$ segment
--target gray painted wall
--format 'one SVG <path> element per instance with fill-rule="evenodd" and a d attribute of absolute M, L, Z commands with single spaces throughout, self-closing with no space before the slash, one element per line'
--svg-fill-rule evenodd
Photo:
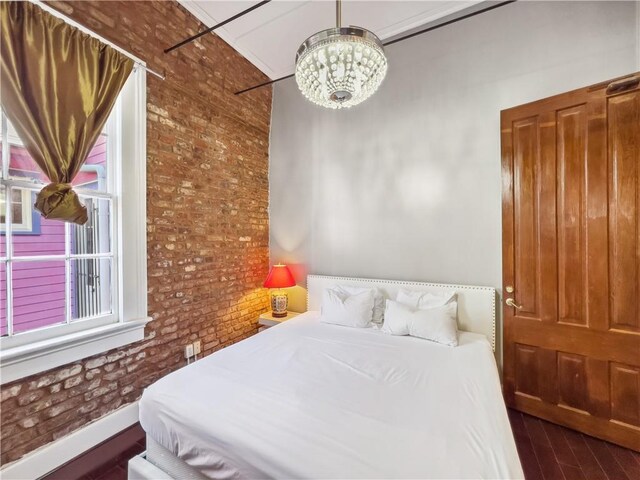
<path fill-rule="evenodd" d="M 293 264 L 300 283 L 308 273 L 474 284 L 501 287 L 501 181 L 499 122 L 500 110 L 639 70 L 638 15 L 636 2 L 519 2 L 387 48 L 390 72 L 380 90 L 366 102 L 348 111 L 330 111 L 314 106 L 300 95 L 293 79 L 275 85 L 270 146 L 270 223 L 272 260 Z M 291 294 L 291 310 L 304 310 L 304 296 L 299 291 Z"/>

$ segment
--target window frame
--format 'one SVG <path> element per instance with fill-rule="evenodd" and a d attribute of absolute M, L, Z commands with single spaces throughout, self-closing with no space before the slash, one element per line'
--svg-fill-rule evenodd
<path fill-rule="evenodd" d="M 114 182 L 111 195 L 79 187 L 73 189 L 80 195 L 112 199 L 110 224 L 112 265 L 111 273 L 112 289 L 112 313 L 45 327 L 0 339 L 0 385 L 8 382 L 118 347 L 144 338 L 144 326 L 150 319 L 147 314 L 146 239 L 146 71 L 136 65 L 124 87 L 114 109 L 116 116 L 107 129 L 116 129 L 107 133 L 108 155 L 120 155 L 114 162 L 107 158 L 108 182 Z M 69 234 L 70 226 L 66 223 L 65 230 L 67 238 L 65 256 L 56 258 L 69 262 L 70 249 Z M 12 186 L 33 188 L 40 185 L 28 181 L 10 180 Z M 66 288 L 65 310 L 70 311 L 69 289 Z M 122 158 L 127 158 L 127 175 L 122 175 Z M 4 162 L 8 162 L 10 152 L 3 149 Z M 12 233 L 10 225 L 6 236 Z M 69 282 L 69 271 L 65 281 Z M 7 290 L 7 304 L 10 295 Z M 96 253 L 92 258 L 101 257 Z M 68 311 L 65 318 L 71 317 Z"/>
<path fill-rule="evenodd" d="M 110 239 L 110 250 L 107 254 L 99 253 L 79 255 L 71 253 L 71 224 L 64 222 L 65 242 L 65 252 L 48 255 L 13 255 L 8 243 L 5 251 L 7 255 L 6 271 L 7 285 L 13 274 L 9 265 L 33 262 L 65 262 L 65 303 L 64 316 L 59 322 L 28 331 L 16 333 L 13 330 L 13 290 L 6 288 L 6 308 L 5 312 L 8 336 L 0 337 L 0 348 L 4 350 L 39 342 L 90 328 L 120 322 L 118 303 L 120 285 L 114 279 L 118 278 L 117 273 L 121 267 L 116 260 L 120 246 L 117 242 L 114 226 L 118 224 L 118 195 L 120 179 L 120 168 L 123 158 L 121 145 L 123 108 L 121 96 L 119 97 L 105 126 L 104 132 L 107 136 L 107 148 L 106 157 L 107 180 L 106 191 L 101 192 L 74 187 L 74 191 L 81 197 L 85 195 L 100 199 L 109 200 L 111 204 L 108 231 Z M 73 319 L 71 304 L 72 262 L 76 259 L 111 259 L 111 270 L 110 303 L 112 308 L 110 313 L 77 319 Z M 16 189 L 21 189 L 24 198 L 29 198 L 28 205 L 31 201 L 31 192 L 44 187 L 46 183 L 35 180 L 22 180 L 9 176 L 11 146 L 23 144 L 8 134 L 8 120 L 3 112 L 0 112 L 2 124 L 2 138 L 7 140 L 7 155 L 3 154 L 2 173 L 0 177 L 0 183 L 12 192 Z M 7 216 L 11 223 L 3 224 L 5 240 L 13 245 L 15 233 L 12 219 L 13 209 Z"/>

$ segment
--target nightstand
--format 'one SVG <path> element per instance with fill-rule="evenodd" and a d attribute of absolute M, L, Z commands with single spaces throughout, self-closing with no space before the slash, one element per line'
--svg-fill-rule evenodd
<path fill-rule="evenodd" d="M 299 315 L 299 313 L 293 312 L 287 312 L 287 317 L 272 317 L 271 311 L 263 313 L 259 317 L 258 324 L 262 326 L 262 328 L 267 328 L 278 324 L 291 319 Z"/>

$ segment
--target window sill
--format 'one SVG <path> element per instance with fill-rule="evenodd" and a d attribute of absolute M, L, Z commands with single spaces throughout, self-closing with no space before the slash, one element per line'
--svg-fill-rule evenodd
<path fill-rule="evenodd" d="M 98 327 L 22 346 L 6 349 L 0 352 L 0 384 L 4 384 L 63 365 L 144 339 L 144 327 L 152 318 L 146 318 Z"/>

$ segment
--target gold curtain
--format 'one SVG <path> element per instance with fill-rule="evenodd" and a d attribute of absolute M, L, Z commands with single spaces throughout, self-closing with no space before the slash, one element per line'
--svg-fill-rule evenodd
<path fill-rule="evenodd" d="M 35 206 L 44 217 L 83 224 L 87 221 L 86 207 L 81 204 L 71 184 L 101 132 L 120 91 L 133 68 L 133 60 L 27 1 L 0 2 L 1 24 L 0 49 L 1 57 L 0 80 L 0 100 L 4 111 L 30 154 L 49 179 L 50 183 L 38 193 Z"/>

